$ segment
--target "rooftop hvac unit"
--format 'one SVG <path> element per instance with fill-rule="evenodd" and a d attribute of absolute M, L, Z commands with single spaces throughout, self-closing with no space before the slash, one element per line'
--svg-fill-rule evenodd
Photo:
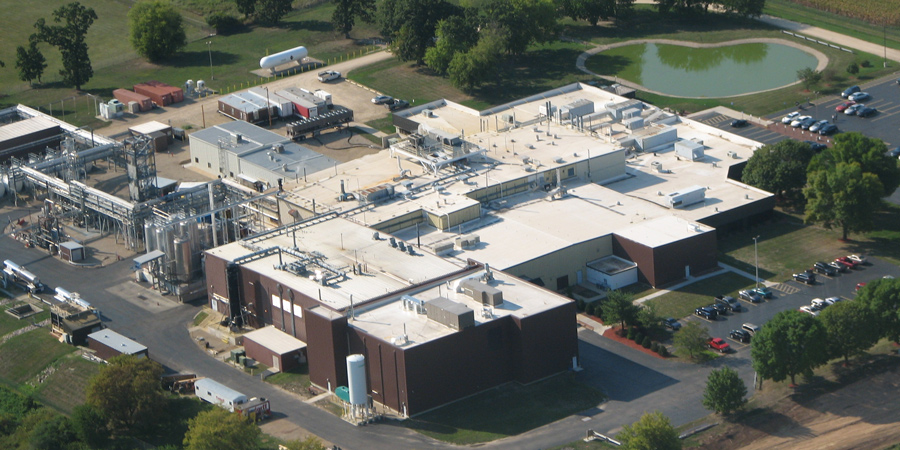
<path fill-rule="evenodd" d="M 278 153 L 284 153 L 285 149 L 283 144 L 274 144 L 272 147 L 275 152 Z"/>
<path fill-rule="evenodd" d="M 503 298 L 502 291 L 479 281 L 471 279 L 466 279 L 460 283 L 459 287 L 461 288 L 463 293 L 471 298 L 475 301 L 486 305 L 497 306 L 501 305 L 503 302 Z"/>
<path fill-rule="evenodd" d="M 429 301 L 425 303 L 426 312 L 428 319 L 433 320 L 455 330 L 460 330 L 471 327 L 475 325 L 473 310 L 462 304 L 443 297 L 440 297 Z"/>
<path fill-rule="evenodd" d="M 471 234 L 458 237 L 455 240 L 455 247 L 460 250 L 472 247 L 478 245 L 480 242 L 480 237 L 475 234 Z"/>
<path fill-rule="evenodd" d="M 422 111 L 422 114 L 426 117 L 430 118 L 434 117 L 434 113 L 433 110 L 429 109 L 426 109 Z"/>
<path fill-rule="evenodd" d="M 655 161 L 651 162 L 651 168 L 661 173 L 664 173 L 664 169 L 662 163 L 658 161 Z"/>
<path fill-rule="evenodd" d="M 501 120 L 505 123 L 511 124 L 514 123 L 514 116 L 510 114 L 504 114 L 501 116 Z"/>
<path fill-rule="evenodd" d="M 434 244 L 432 248 L 435 254 L 439 256 L 445 255 L 453 251 L 454 247 L 454 242 L 444 242 L 442 243 Z"/>

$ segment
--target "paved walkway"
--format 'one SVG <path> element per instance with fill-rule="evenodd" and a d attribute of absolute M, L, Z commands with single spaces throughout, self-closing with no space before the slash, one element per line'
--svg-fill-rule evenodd
<path fill-rule="evenodd" d="M 839 45 L 850 48 L 881 56 L 885 55 L 885 47 L 880 45 L 813 26 L 799 23 L 788 20 L 766 15 L 762 15 L 757 19 L 763 22 L 779 28 L 832 42 Z M 887 58 L 894 61 L 900 61 L 900 50 L 888 48 L 886 50 Z"/>

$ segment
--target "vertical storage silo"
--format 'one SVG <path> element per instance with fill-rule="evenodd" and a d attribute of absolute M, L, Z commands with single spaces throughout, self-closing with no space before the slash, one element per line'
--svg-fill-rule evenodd
<path fill-rule="evenodd" d="M 351 406 L 355 409 L 358 407 L 364 407 L 367 403 L 367 397 L 365 363 L 365 357 L 361 354 L 353 354 L 346 357 L 347 366 L 349 395 Z"/>

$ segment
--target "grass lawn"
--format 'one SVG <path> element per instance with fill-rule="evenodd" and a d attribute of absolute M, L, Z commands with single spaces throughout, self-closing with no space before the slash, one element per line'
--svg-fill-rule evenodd
<path fill-rule="evenodd" d="M 763 13 L 805 24 L 810 24 L 828 30 L 854 37 L 862 40 L 880 45 L 885 45 L 885 34 L 887 38 L 886 45 L 891 48 L 900 49 L 900 27 L 882 27 L 880 23 L 876 24 L 869 23 L 862 20 L 839 15 L 808 7 L 789 0 L 767 0 Z M 889 6 L 896 9 L 896 4 Z M 881 60 L 871 60 L 874 63 Z"/>
<path fill-rule="evenodd" d="M 44 328 L 30 331 L 10 339 L 0 347 L 0 379 L 8 383 L 23 383 L 30 380 L 47 367 L 62 357 L 74 351 L 74 347 L 60 343 L 50 334 L 48 329 Z"/>
<path fill-rule="evenodd" d="M 299 367 L 291 371 L 281 372 L 266 378 L 265 381 L 272 384 L 280 386 L 292 392 L 301 392 L 306 389 L 311 385 L 309 377 L 308 368 L 308 364 L 304 364 Z"/>
<path fill-rule="evenodd" d="M 655 305 L 658 314 L 662 317 L 668 317 L 681 318 L 692 314 L 696 308 L 713 303 L 715 295 L 730 295 L 737 298 L 737 291 L 756 285 L 752 280 L 729 271 L 720 275 L 714 276 L 691 284 L 671 293 L 665 294 L 647 301 L 647 303 Z"/>
<path fill-rule="evenodd" d="M 183 11 L 189 44 L 181 52 L 163 65 L 150 64 L 136 55 L 127 39 L 127 14 L 132 2 L 116 0 L 84 0 L 81 4 L 95 8 L 98 18 L 89 30 L 87 38 L 94 76 L 82 89 L 109 100 L 112 90 L 153 79 L 180 86 L 188 79 L 205 80 L 210 88 L 219 91 L 258 82 L 257 77 L 249 71 L 257 69 L 260 57 L 301 44 L 307 47 L 312 58 L 328 61 L 372 48 L 333 30 L 329 21 L 335 5 L 331 1 L 293 11 L 276 27 L 248 27 L 244 31 L 230 35 L 210 36 L 203 19 L 190 11 Z M 49 0 L 45 2 L 15 2 L 11 0 L 0 0 L 0 7 L 6 12 L 0 20 L 4 35 L 16 38 L 0 48 L 0 59 L 8 64 L 5 70 L 0 70 L 0 83 L 4 88 L 0 101 L 2 105 L 25 104 L 48 112 L 52 105 L 54 115 L 77 125 L 90 125 L 98 128 L 106 124 L 94 118 L 94 102 L 86 98 L 73 99 L 74 89 L 61 85 L 59 51 L 45 44 L 40 46 L 48 63 L 40 88 L 33 89 L 19 79 L 14 66 L 16 46 L 26 44 L 37 18 L 49 19 L 54 9 L 69 2 L 65 0 Z M 351 35 L 355 38 L 367 38 L 378 34 L 375 25 L 358 24 Z M 195 9 L 205 9 L 196 5 L 187 5 Z M 214 67 L 210 67 L 210 51 Z M 60 115 L 63 106 L 66 114 Z"/>
<path fill-rule="evenodd" d="M 572 374 L 564 374 L 526 386 L 511 383 L 443 407 L 402 423 L 406 426 L 435 439 L 459 445 L 470 445 L 519 434 L 596 406 L 605 398 L 602 393 L 575 380 Z"/>
<path fill-rule="evenodd" d="M 208 317 L 208 313 L 204 311 L 203 311 L 201 312 L 200 312 L 194 317 L 193 322 L 193 326 L 198 326 Z"/>
<path fill-rule="evenodd" d="M 61 359 L 57 365 L 55 371 L 51 374 L 41 383 L 36 386 L 37 400 L 66 414 L 71 414 L 75 406 L 82 404 L 85 400 L 85 391 L 91 377 L 100 371 L 102 365 L 87 360 L 79 356 L 72 354 Z"/>
<path fill-rule="evenodd" d="M 5 305 L 3 311 L 0 315 L 0 337 L 18 329 L 23 328 L 31 324 L 33 319 L 34 322 L 39 322 L 49 318 L 50 314 L 47 310 L 23 319 L 18 319 L 6 313 L 4 309 L 14 306 L 13 304 Z M 16 303 L 17 305 L 21 303 Z"/>

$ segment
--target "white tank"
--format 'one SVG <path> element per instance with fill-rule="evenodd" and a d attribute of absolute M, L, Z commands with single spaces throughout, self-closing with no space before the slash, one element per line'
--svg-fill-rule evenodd
<path fill-rule="evenodd" d="M 367 402 L 367 397 L 365 365 L 365 359 L 363 355 L 359 354 L 353 354 L 346 357 L 347 366 L 349 394 L 351 405 L 365 405 Z"/>
<path fill-rule="evenodd" d="M 283 51 L 260 59 L 260 67 L 265 69 L 272 68 L 295 61 L 300 61 L 308 56 L 308 52 L 306 48 L 302 46 Z"/>

